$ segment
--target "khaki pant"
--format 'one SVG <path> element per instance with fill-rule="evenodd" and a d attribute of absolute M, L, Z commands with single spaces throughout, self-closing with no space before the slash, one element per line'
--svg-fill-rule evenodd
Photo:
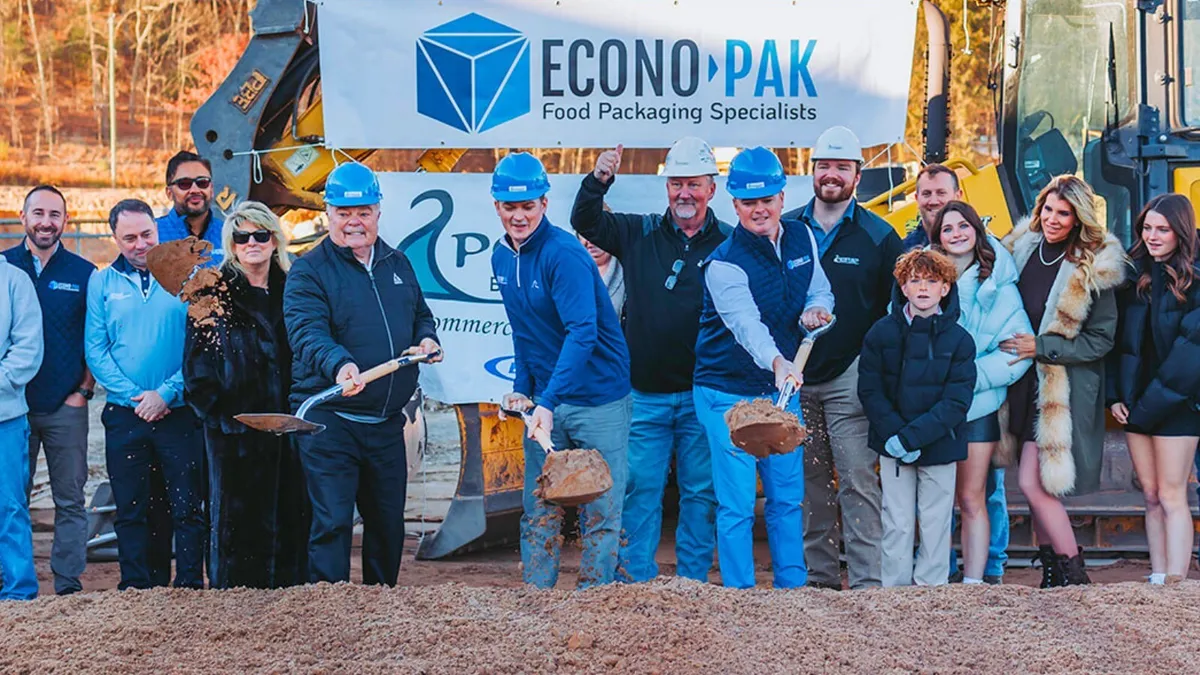
<path fill-rule="evenodd" d="M 949 558 L 951 543 L 951 520 L 954 504 L 957 464 L 953 463 L 931 466 L 903 465 L 891 457 L 881 457 L 880 464 L 883 497 L 882 514 L 883 527 L 882 578 L 884 587 L 916 585 L 932 586 L 947 584 L 949 575 Z M 914 536 L 919 526 L 920 544 L 914 559 Z"/>
<path fill-rule="evenodd" d="M 802 405 L 805 420 L 811 436 L 806 444 L 804 537 L 810 584 L 841 585 L 838 544 L 844 535 L 850 587 L 856 589 L 881 586 L 881 489 L 876 470 L 878 455 L 868 447 L 868 422 L 857 393 L 858 363 L 857 358 L 846 371 L 833 380 L 815 385 L 805 384 L 802 389 Z M 835 465 L 838 477 L 835 503 L 834 478 Z M 838 506 L 841 510 L 841 528 L 838 521 Z"/>

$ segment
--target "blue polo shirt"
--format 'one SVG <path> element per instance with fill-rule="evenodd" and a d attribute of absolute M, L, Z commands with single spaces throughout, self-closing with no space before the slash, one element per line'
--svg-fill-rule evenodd
<path fill-rule="evenodd" d="M 95 266 L 90 262 L 67 250 L 60 243 L 43 269 L 24 241 L 20 244 L 1 253 L 9 263 L 26 272 L 34 284 L 43 316 L 44 357 L 38 373 L 26 388 L 26 398 L 31 413 L 50 413 L 59 409 L 67 397 L 78 389 L 83 379 L 85 367 L 84 350 L 84 330 L 86 314 L 86 298 L 88 283 Z"/>
<path fill-rule="evenodd" d="M 166 214 L 156 219 L 159 243 L 185 239 L 192 234 L 184 217 L 175 208 L 171 208 Z M 224 256 L 222 237 L 224 222 L 215 209 L 210 209 L 207 224 L 200 238 L 211 243 L 213 248 L 211 254 L 212 260 L 204 266 L 214 266 L 219 265 Z"/>

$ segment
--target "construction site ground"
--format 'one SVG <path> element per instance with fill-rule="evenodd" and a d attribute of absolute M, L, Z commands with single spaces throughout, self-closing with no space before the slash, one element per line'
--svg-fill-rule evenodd
<path fill-rule="evenodd" d="M 1125 560 L 1092 568 L 1094 586 L 1038 591 L 1039 571 L 1014 565 L 1002 586 L 888 589 L 848 592 L 771 589 L 767 541 L 756 540 L 759 590 L 741 591 L 721 588 L 715 571 L 708 585 L 673 578 L 673 522 L 666 523 L 658 557 L 663 578 L 651 584 L 606 586 L 583 592 L 572 592 L 579 565 L 579 546 L 568 538 L 559 585 L 554 591 L 534 591 L 521 584 L 519 553 L 514 545 L 437 561 L 416 561 L 413 557 L 421 530 L 436 527 L 453 493 L 458 457 L 457 427 L 451 409 L 429 411 L 429 446 L 422 471 L 410 481 L 408 543 L 397 589 L 325 584 L 274 591 L 192 591 L 161 589 L 115 593 L 119 575 L 117 563 L 90 563 L 83 579 L 85 595 L 53 598 L 48 558 L 52 538 L 48 491 L 35 494 L 35 549 L 43 597 L 32 603 L 0 603 L 0 672 L 214 672 L 639 672 L 953 672 L 1114 673 L 1193 672 L 1200 645 L 1200 580 L 1153 588 L 1141 580 L 1149 572 L 1145 562 Z M 104 478 L 100 405 L 93 403 L 92 486 Z M 357 536 L 352 561 L 352 580 L 362 578 Z M 45 482 L 44 465 L 36 482 Z"/>

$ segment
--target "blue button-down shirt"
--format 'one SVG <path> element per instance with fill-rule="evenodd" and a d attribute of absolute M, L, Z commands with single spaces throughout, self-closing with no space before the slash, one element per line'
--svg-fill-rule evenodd
<path fill-rule="evenodd" d="M 852 198 L 849 203 L 841 219 L 832 228 L 827 231 L 815 219 L 812 212 L 814 200 L 807 204 L 802 213 L 801 218 L 809 227 L 813 234 L 818 248 L 819 256 L 823 257 L 835 240 L 841 224 L 853 218 L 856 206 L 856 200 Z"/>

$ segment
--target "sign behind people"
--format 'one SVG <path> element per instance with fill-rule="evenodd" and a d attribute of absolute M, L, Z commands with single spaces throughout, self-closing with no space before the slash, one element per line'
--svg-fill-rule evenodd
<path fill-rule="evenodd" d="M 810 147 L 823 129 L 836 124 L 850 126 L 867 146 L 903 140 L 918 10 L 916 3 L 897 0 L 784 1 L 780 0 L 575 0 L 563 3 L 532 0 L 438 2 L 434 0 L 325 0 L 319 4 L 322 85 L 327 144 L 342 148 L 517 147 L 666 147 L 681 135 L 701 136 L 715 146 Z"/>

